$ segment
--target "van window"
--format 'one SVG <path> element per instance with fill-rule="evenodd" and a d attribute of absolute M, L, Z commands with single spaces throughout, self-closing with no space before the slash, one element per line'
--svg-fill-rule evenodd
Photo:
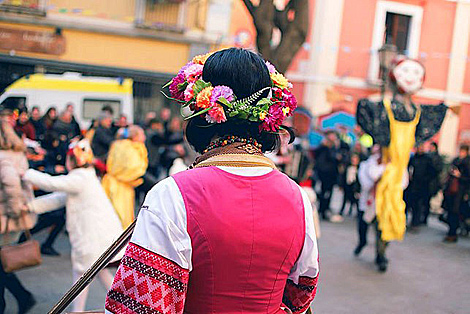
<path fill-rule="evenodd" d="M 2 107 L 8 109 L 12 110 L 19 109 L 24 109 L 26 106 L 26 97 L 18 96 L 10 96 L 3 100 L 3 101 L 1 104 Z"/>
<path fill-rule="evenodd" d="M 83 99 L 83 113 L 82 118 L 90 120 L 96 119 L 100 115 L 102 108 L 106 106 L 110 106 L 113 110 L 113 119 L 117 119 L 121 113 L 121 100 L 97 99 Z"/>

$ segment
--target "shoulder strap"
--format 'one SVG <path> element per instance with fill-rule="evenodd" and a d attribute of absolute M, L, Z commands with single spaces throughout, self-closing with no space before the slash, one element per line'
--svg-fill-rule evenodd
<path fill-rule="evenodd" d="M 388 117 L 390 121 L 394 121 L 395 120 L 393 112 L 391 106 L 391 102 L 389 98 L 384 98 L 383 100 L 383 104 L 386 110 Z"/>
<path fill-rule="evenodd" d="M 413 120 L 413 122 L 416 126 L 418 124 L 420 119 L 421 113 L 421 107 L 418 103 L 418 105 L 416 105 L 416 111 L 415 116 Z"/>

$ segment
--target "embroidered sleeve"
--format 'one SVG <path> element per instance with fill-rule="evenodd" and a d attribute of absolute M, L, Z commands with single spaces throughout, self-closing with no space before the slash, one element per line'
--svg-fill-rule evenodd
<path fill-rule="evenodd" d="M 416 144 L 421 144 L 427 141 L 439 131 L 442 124 L 446 115 L 447 109 L 449 107 L 442 103 L 438 105 L 421 105 L 421 115 L 420 120 L 417 126 L 415 136 Z"/>
<path fill-rule="evenodd" d="M 186 213 L 182 197 L 176 184 L 172 178 L 168 178 L 157 184 L 148 194 L 140 212 L 135 230 L 116 274 L 113 285 L 107 295 L 105 306 L 108 313 L 136 313 L 179 314 L 183 313 L 184 306 L 191 265 L 191 241 L 186 229 Z"/>
<path fill-rule="evenodd" d="M 283 302 L 292 312 L 294 314 L 300 313 L 304 313 L 308 308 L 313 300 L 316 294 L 317 286 L 317 282 L 318 276 L 314 278 L 304 277 L 300 277 L 297 284 L 292 281 L 293 280 L 288 280 L 284 291 Z"/>
<path fill-rule="evenodd" d="M 313 210 L 307 194 L 301 189 L 304 206 L 306 227 L 306 233 L 303 248 L 299 258 L 290 273 L 284 290 L 283 303 L 295 314 L 305 312 L 309 307 L 315 296 L 317 288 L 317 283 L 319 271 L 318 248 L 316 240 L 316 235 L 313 218 Z"/>
<path fill-rule="evenodd" d="M 115 276 L 113 284 L 107 295 L 105 308 L 112 313 L 144 313 L 175 314 L 183 313 L 184 304 L 189 276 L 189 271 L 181 267 L 172 261 L 165 258 L 153 252 L 147 250 L 131 242 L 128 247 Z"/>
<path fill-rule="evenodd" d="M 381 101 L 380 103 L 373 102 L 367 99 L 361 99 L 358 103 L 356 114 L 357 124 L 363 129 L 365 133 L 369 134 L 374 140 L 374 142 L 383 146 L 388 146 L 390 142 L 390 129 L 388 117 L 384 106 Z"/>

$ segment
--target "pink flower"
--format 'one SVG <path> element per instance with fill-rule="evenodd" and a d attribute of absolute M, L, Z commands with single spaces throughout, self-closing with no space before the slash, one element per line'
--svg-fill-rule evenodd
<path fill-rule="evenodd" d="M 211 108 L 206 115 L 206 121 L 210 123 L 219 123 L 226 122 L 227 120 L 225 113 L 223 109 L 220 105 L 216 105 Z"/>
<path fill-rule="evenodd" d="M 175 98 L 176 99 L 183 100 L 184 98 L 184 91 L 182 90 L 180 90 L 179 85 L 183 83 L 184 83 L 184 75 L 181 73 L 180 73 L 174 78 L 173 78 L 172 82 L 169 87 L 169 89 L 171 97 Z"/>
<path fill-rule="evenodd" d="M 290 108 L 290 114 L 292 114 L 297 107 L 297 101 L 295 97 L 289 90 L 285 89 L 283 92 L 283 99 L 288 107 Z"/>
<path fill-rule="evenodd" d="M 274 66 L 268 61 L 265 62 L 267 67 L 270 74 L 272 73 L 276 73 L 277 72 Z"/>
<path fill-rule="evenodd" d="M 194 92 L 193 87 L 194 83 L 189 83 L 184 92 L 184 101 L 188 101 L 194 97 Z"/>
<path fill-rule="evenodd" d="M 285 116 L 280 103 L 276 103 L 278 104 L 274 104 L 270 107 L 265 119 L 264 119 L 262 124 L 260 125 L 260 129 L 266 131 L 271 132 L 275 132 L 277 131 L 284 120 Z"/>
<path fill-rule="evenodd" d="M 203 69 L 203 65 L 197 64 L 193 64 L 189 66 L 184 70 L 184 74 L 186 81 L 188 81 L 189 83 L 193 83 L 199 79 L 202 75 Z"/>
<path fill-rule="evenodd" d="M 219 98 L 223 97 L 224 98 L 228 101 L 230 102 L 234 100 L 234 95 L 233 91 L 230 87 L 222 85 L 214 87 L 214 88 L 212 92 L 211 102 L 214 104 L 216 104 Z"/>
<path fill-rule="evenodd" d="M 184 98 L 184 90 L 180 89 L 179 85 L 184 83 L 185 81 L 185 77 L 184 72 L 187 68 L 193 64 L 192 62 L 188 62 L 187 64 L 180 69 L 177 75 L 172 81 L 172 82 L 169 87 L 171 97 L 175 98 L 176 99 L 183 100 Z"/>

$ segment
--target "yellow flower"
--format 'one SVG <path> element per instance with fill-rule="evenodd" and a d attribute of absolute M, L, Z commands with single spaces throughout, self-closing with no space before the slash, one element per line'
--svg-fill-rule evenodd
<path fill-rule="evenodd" d="M 203 55 L 199 55 L 195 56 L 192 60 L 193 63 L 196 64 L 204 65 L 204 64 L 209 56 L 213 53 L 211 52 Z"/>
<path fill-rule="evenodd" d="M 210 107 L 211 105 L 211 99 L 213 87 L 210 86 L 205 88 L 200 92 L 199 93 L 196 98 L 196 103 L 197 109 L 201 109 Z"/>
<path fill-rule="evenodd" d="M 289 84 L 288 80 L 280 73 L 271 73 L 271 78 L 275 85 L 280 88 L 283 89 L 287 88 Z"/>
<path fill-rule="evenodd" d="M 260 120 L 264 121 L 266 117 L 267 113 L 265 111 L 261 111 L 263 112 L 260 112 L 259 116 Z"/>
<path fill-rule="evenodd" d="M 282 109 L 282 110 L 285 116 L 287 116 L 289 113 L 290 112 L 290 108 L 289 107 L 285 107 L 283 108 Z"/>

